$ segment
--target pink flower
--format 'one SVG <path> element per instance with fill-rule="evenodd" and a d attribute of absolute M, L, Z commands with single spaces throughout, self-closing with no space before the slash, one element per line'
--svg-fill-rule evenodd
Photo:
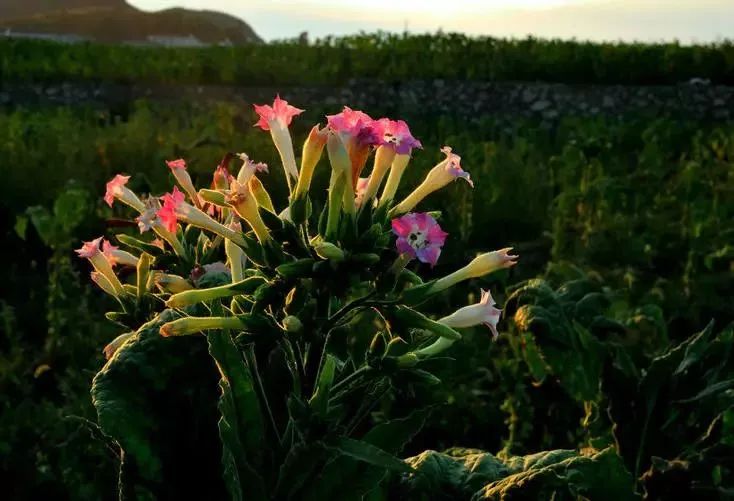
<path fill-rule="evenodd" d="M 287 101 L 283 100 L 277 94 L 272 106 L 268 105 L 254 105 L 254 109 L 260 117 L 256 125 L 262 129 L 267 131 L 271 129 L 273 122 L 278 122 L 281 127 L 285 128 L 289 126 L 293 118 L 303 112 L 304 110 L 289 105 Z"/>
<path fill-rule="evenodd" d="M 502 311 L 496 307 L 496 304 L 489 291 L 481 290 L 481 297 L 479 303 L 461 308 L 452 314 L 439 320 L 439 322 L 453 328 L 467 328 L 482 324 L 488 327 L 492 333 L 494 340 L 498 337 L 497 325 Z"/>
<path fill-rule="evenodd" d="M 328 125 L 331 129 L 343 136 L 348 136 L 354 139 L 358 145 L 363 146 L 378 145 L 383 141 L 379 134 L 380 129 L 377 122 L 364 112 L 355 110 L 345 106 L 342 112 L 334 115 L 327 115 Z"/>
<path fill-rule="evenodd" d="M 411 257 L 418 258 L 421 262 L 428 263 L 434 266 L 439 258 L 442 247 L 448 234 L 442 230 L 434 218 L 426 213 L 410 213 L 392 220 L 392 231 L 397 235 L 396 248 L 400 254 L 407 254 Z"/>
<path fill-rule="evenodd" d="M 461 156 L 452 153 L 452 148 L 448 146 L 444 146 L 440 151 L 447 155 L 445 169 L 449 173 L 455 178 L 462 178 L 473 188 L 473 183 L 470 178 L 470 174 L 462 169 L 460 164 L 461 160 Z"/>
<path fill-rule="evenodd" d="M 226 166 L 219 164 L 213 174 L 212 189 L 226 189 L 229 185 L 233 177 L 229 172 Z"/>
<path fill-rule="evenodd" d="M 378 132 L 383 144 L 393 147 L 397 154 L 409 154 L 412 148 L 422 148 L 421 142 L 413 137 L 406 122 L 402 120 L 395 121 L 387 118 L 382 118 L 378 120 Z"/>
<path fill-rule="evenodd" d="M 90 258 L 94 257 L 101 252 L 100 249 L 100 245 L 104 237 L 100 237 L 88 242 L 84 242 L 82 247 L 74 251 L 82 258 Z"/>
<path fill-rule="evenodd" d="M 115 246 L 105 239 L 102 239 L 102 252 L 107 259 L 110 265 L 114 267 L 117 263 L 116 256 L 115 258 L 114 252 L 120 249 L 116 246 Z"/>
<path fill-rule="evenodd" d="M 175 233 L 177 228 L 177 219 L 176 210 L 184 201 L 185 195 L 176 188 L 175 185 L 171 194 L 164 194 L 161 198 L 163 201 L 163 207 L 158 211 L 157 215 L 165 229 L 172 233 Z"/>
<path fill-rule="evenodd" d="M 166 161 L 167 166 L 173 171 L 176 169 L 186 169 L 187 165 L 185 160 L 183 159 L 177 159 L 170 161 Z"/>
<path fill-rule="evenodd" d="M 113 179 L 106 183 L 106 192 L 104 197 L 104 201 L 108 204 L 108 206 L 112 207 L 116 195 L 119 195 L 123 188 L 126 184 L 130 178 L 130 176 L 125 176 L 117 174 Z"/>

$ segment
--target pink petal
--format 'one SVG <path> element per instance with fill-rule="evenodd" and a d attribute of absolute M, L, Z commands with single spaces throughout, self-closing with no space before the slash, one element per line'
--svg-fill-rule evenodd
<path fill-rule="evenodd" d="M 85 258 L 90 258 L 99 253 L 100 251 L 100 244 L 103 239 L 103 236 L 88 242 L 83 242 L 83 246 L 79 249 L 74 250 L 80 257 Z"/>
<path fill-rule="evenodd" d="M 287 127 L 291 124 L 293 117 L 298 115 L 304 111 L 289 104 L 278 96 L 277 94 L 272 106 L 266 105 L 254 105 L 254 108 L 260 117 L 256 125 L 264 130 L 270 130 L 270 122 L 277 120 Z"/>
<path fill-rule="evenodd" d="M 410 234 L 412 226 L 410 222 L 404 216 L 400 218 L 393 219 L 391 223 L 393 232 L 398 236 L 405 238 Z"/>
<path fill-rule="evenodd" d="M 433 244 L 441 246 L 444 244 L 448 234 L 441 229 L 437 222 L 436 223 L 434 219 L 434 224 L 430 226 L 427 235 L 428 240 Z"/>
<path fill-rule="evenodd" d="M 177 169 L 186 169 L 186 161 L 183 159 L 178 159 L 170 161 L 166 161 L 167 166 L 172 170 Z"/>
<path fill-rule="evenodd" d="M 115 191 L 126 184 L 130 178 L 130 176 L 125 176 L 117 174 L 113 179 L 106 183 L 106 192 L 104 197 L 104 201 L 108 204 L 108 206 L 112 207 L 114 200 L 115 196 L 114 195 Z"/>

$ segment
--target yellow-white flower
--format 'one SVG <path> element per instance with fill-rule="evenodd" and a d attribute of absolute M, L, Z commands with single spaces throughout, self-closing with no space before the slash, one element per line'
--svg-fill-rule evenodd
<path fill-rule="evenodd" d="M 427 196 L 436 191 L 444 187 L 453 181 L 460 178 L 465 180 L 469 185 L 473 187 L 473 183 L 470 178 L 469 174 L 460 167 L 461 157 L 453 153 L 450 147 L 446 146 L 440 150 L 447 156 L 444 160 L 431 169 L 422 183 L 409 195 L 399 204 L 391 210 L 390 215 L 394 216 L 406 213 L 410 211 Z"/>
<path fill-rule="evenodd" d="M 499 250 L 479 255 L 464 267 L 438 280 L 431 288 L 431 293 L 436 293 L 446 289 L 462 281 L 472 278 L 478 278 L 504 268 L 508 268 L 516 264 L 518 256 L 509 254 L 512 248 L 506 248 Z"/>
<path fill-rule="evenodd" d="M 493 338 L 497 339 L 498 333 L 496 327 L 501 315 L 501 310 L 496 307 L 496 303 L 493 299 L 489 291 L 481 290 L 481 297 L 478 303 L 461 308 L 452 314 L 439 320 L 439 322 L 453 328 L 466 328 L 481 325 L 486 325 L 492 333 Z"/>

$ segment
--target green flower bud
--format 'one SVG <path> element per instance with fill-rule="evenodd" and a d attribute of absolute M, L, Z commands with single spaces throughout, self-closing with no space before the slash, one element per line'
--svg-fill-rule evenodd
<path fill-rule="evenodd" d="M 283 321 L 283 325 L 286 331 L 290 333 L 298 333 L 303 329 L 303 325 L 299 318 L 290 314 L 289 316 L 285 317 Z"/>
<path fill-rule="evenodd" d="M 322 241 L 314 246 L 314 249 L 317 255 L 323 259 L 329 260 L 337 262 L 342 261 L 345 257 L 344 251 L 337 246 L 329 242 Z"/>

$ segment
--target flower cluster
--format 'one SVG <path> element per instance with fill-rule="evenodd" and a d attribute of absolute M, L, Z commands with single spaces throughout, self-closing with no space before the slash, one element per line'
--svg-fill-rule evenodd
<path fill-rule="evenodd" d="M 333 330 L 361 315 L 376 311 L 384 325 L 375 336 L 389 337 L 383 349 L 371 348 L 368 363 L 410 367 L 449 348 L 462 335 L 456 330 L 485 324 L 496 339 L 501 311 L 488 291 L 481 290 L 481 300 L 434 321 L 415 309 L 422 302 L 462 281 L 479 278 L 517 263 L 509 248 L 482 254 L 460 269 L 438 279 L 425 282 L 407 266 L 424 262 L 434 268 L 449 234 L 439 226 L 440 214 L 419 210 L 425 199 L 458 178 L 474 186 L 459 157 L 448 145 L 439 150 L 446 156 L 427 172 L 425 179 L 402 200 L 395 201 L 403 175 L 410 166 L 414 150 L 423 148 L 404 121 L 370 117 L 367 113 L 346 107 L 339 113 L 326 116 L 326 126 L 314 125 L 304 142 L 298 163 L 290 128 L 294 118 L 304 112 L 277 96 L 271 105 L 256 105 L 257 127 L 269 132 L 282 163 L 290 194 L 287 205 L 278 210 L 263 182 L 269 168 L 243 153 L 227 153 L 214 170 L 207 188 L 197 190 L 183 158 L 166 161 L 176 185 L 164 195 L 141 197 L 129 188 L 131 177 L 119 174 L 107 183 L 104 201 L 111 207 L 118 201 L 133 209 L 141 236 L 119 235 L 119 242 L 131 251 L 123 251 L 101 238 L 86 243 L 76 252 L 91 263 L 94 283 L 119 301 L 123 309 L 114 318 L 134 330 L 164 308 L 177 310 L 182 316 L 161 326 L 162 336 L 191 334 L 216 329 L 250 330 L 254 317 L 262 329 L 273 328 L 287 342 L 306 343 L 299 333 L 310 331 L 309 343 L 326 343 Z M 323 157 L 328 159 L 330 174 L 327 200 L 319 200 L 310 186 Z M 138 276 L 129 284 L 113 270 L 117 266 L 134 267 Z M 134 338 L 129 335 L 116 339 L 104 351 L 109 357 Z M 411 348 L 399 354 L 389 347 L 396 337 L 408 342 Z M 371 156 L 371 169 L 364 173 Z M 201 304 L 205 309 L 188 309 Z"/>

